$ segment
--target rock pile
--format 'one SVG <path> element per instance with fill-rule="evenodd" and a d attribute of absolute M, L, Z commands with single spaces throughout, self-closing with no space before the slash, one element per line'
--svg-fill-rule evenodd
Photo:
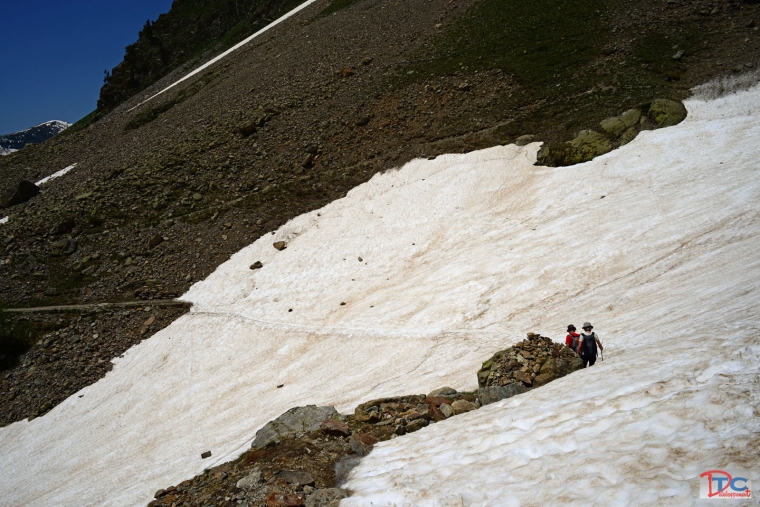
<path fill-rule="evenodd" d="M 419 430 L 433 423 L 480 407 L 474 393 L 460 393 L 450 388 L 442 388 L 425 395 L 414 395 L 374 400 L 358 406 L 352 415 L 341 416 L 333 407 L 306 406 L 290 409 L 258 431 L 250 450 L 234 461 L 215 467 L 192 479 L 157 492 L 149 507 L 169 507 L 179 505 L 265 507 L 336 507 L 342 498 L 348 496 L 348 491 L 337 488 L 360 459 L 370 453 L 375 444 Z"/>
<path fill-rule="evenodd" d="M 577 370 L 582 367 L 582 362 L 576 353 L 563 344 L 555 343 L 549 338 L 532 333 L 528 333 L 527 338 L 521 342 L 508 349 L 497 352 L 494 356 L 484 363 L 477 375 L 479 386 L 483 388 L 495 386 L 507 386 L 511 384 L 518 384 L 527 388 L 538 387 Z"/>

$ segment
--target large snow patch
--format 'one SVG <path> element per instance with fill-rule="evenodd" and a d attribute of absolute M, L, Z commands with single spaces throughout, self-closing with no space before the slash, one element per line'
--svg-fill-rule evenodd
<path fill-rule="evenodd" d="M 628 146 L 586 164 L 565 168 L 534 167 L 538 145 L 498 147 L 473 153 L 419 160 L 375 178 L 317 212 L 301 216 L 233 256 L 183 298 L 196 303 L 192 312 L 126 353 L 104 379 L 76 394 L 43 417 L 0 429 L 0 505 L 142 505 L 160 488 L 180 481 L 246 450 L 258 428 L 293 405 L 332 404 L 344 412 L 373 397 L 424 392 L 443 385 L 473 390 L 480 361 L 532 331 L 559 338 L 568 323 L 592 320 L 606 345 L 604 362 L 504 404 L 487 407 L 377 447 L 350 481 L 357 494 L 348 505 L 497 505 L 694 503 L 695 476 L 705 468 L 757 465 L 758 307 L 760 224 L 758 217 L 760 140 L 760 92 L 756 89 L 708 102 L 690 101 L 690 117 L 678 127 L 642 134 Z M 278 239 L 289 242 L 284 252 L 271 247 Z M 265 265 L 258 271 L 248 269 L 258 259 Z M 214 453 L 207 461 L 199 457 L 207 449 Z"/>

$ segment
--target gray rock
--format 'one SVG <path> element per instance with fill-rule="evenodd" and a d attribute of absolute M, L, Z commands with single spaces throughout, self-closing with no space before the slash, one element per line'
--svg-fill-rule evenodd
<path fill-rule="evenodd" d="M 483 405 L 490 404 L 529 391 L 530 389 L 519 383 L 514 383 L 503 386 L 495 386 L 479 388 L 477 393 L 479 402 Z"/>
<path fill-rule="evenodd" d="M 239 480 L 235 486 L 239 489 L 248 490 L 253 489 L 257 487 L 265 482 L 261 470 L 256 466 L 247 477 Z"/>
<path fill-rule="evenodd" d="M 431 391 L 428 395 L 428 397 L 431 397 L 443 395 L 444 396 L 449 395 L 453 395 L 457 394 L 457 391 L 449 387 L 444 387 Z"/>
<path fill-rule="evenodd" d="M 351 470 L 359 464 L 361 460 L 360 456 L 353 454 L 342 457 L 335 463 L 335 485 L 338 486 L 342 485 L 346 480 Z"/>
<path fill-rule="evenodd" d="M 439 408 L 440 412 L 447 418 L 448 418 L 454 415 L 454 411 L 453 410 L 449 404 L 441 404 Z"/>
<path fill-rule="evenodd" d="M 408 423 L 405 428 L 407 433 L 415 432 L 429 425 L 429 421 L 425 419 L 418 419 Z"/>
<path fill-rule="evenodd" d="M 270 443 L 278 441 L 287 436 L 291 436 L 297 433 L 306 433 L 318 430 L 323 421 L 330 419 L 338 418 L 339 414 L 333 406 L 319 407 L 315 405 L 310 405 L 305 407 L 296 407 L 289 410 L 257 431 L 256 436 L 252 444 L 253 448 L 260 448 L 264 447 Z"/>
<path fill-rule="evenodd" d="M 348 491 L 337 488 L 331 488 L 327 489 L 318 489 L 308 496 L 304 505 L 306 507 L 329 507 L 334 501 L 343 499 L 348 497 L 349 495 Z"/>
<path fill-rule="evenodd" d="M 315 482 L 314 478 L 307 472 L 301 471 L 280 470 L 276 475 L 277 478 L 283 480 L 289 484 L 304 486 L 313 486 Z"/>

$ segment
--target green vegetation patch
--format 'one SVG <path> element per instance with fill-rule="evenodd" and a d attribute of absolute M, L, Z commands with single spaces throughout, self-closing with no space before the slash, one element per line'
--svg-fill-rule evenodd
<path fill-rule="evenodd" d="M 465 67 L 470 71 L 488 70 L 498 68 L 512 75 L 534 95 L 540 96 L 561 80 L 569 80 L 583 71 L 590 62 L 599 55 L 607 39 L 602 18 L 609 0 L 482 0 L 450 29 L 434 41 L 432 54 L 410 67 L 414 74 L 402 81 L 423 77 L 455 73 Z"/>

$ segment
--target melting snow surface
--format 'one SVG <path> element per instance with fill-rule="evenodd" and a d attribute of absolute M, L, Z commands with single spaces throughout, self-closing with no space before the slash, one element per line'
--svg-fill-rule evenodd
<path fill-rule="evenodd" d="M 561 340 L 568 322 L 592 321 L 605 344 L 605 361 L 531 392 L 377 446 L 349 479 L 355 495 L 341 505 L 685 505 L 698 503 L 698 474 L 708 469 L 742 467 L 758 472 L 760 421 L 757 411 L 760 266 L 759 89 L 707 102 L 689 101 L 689 118 L 677 127 L 641 134 L 633 143 L 591 162 L 567 168 L 533 167 L 539 145 L 497 147 L 472 153 L 411 162 L 399 170 L 381 174 L 322 209 L 296 218 L 233 256 L 204 281 L 195 284 L 183 299 L 195 302 L 193 311 L 126 353 L 104 379 L 74 395 L 41 418 L 0 428 L 0 505 L 145 505 L 158 488 L 175 484 L 246 450 L 260 426 L 295 405 L 334 404 L 342 412 L 375 397 L 425 392 L 444 385 L 473 390 L 481 361 L 533 331 Z M 271 246 L 280 239 L 289 243 L 281 253 Z M 264 268 L 248 269 L 258 259 Z"/>
<path fill-rule="evenodd" d="M 51 180 L 59 177 L 64 175 L 74 168 L 78 164 L 75 163 L 62 169 L 36 182 L 36 185 L 39 186 L 46 183 Z"/>

